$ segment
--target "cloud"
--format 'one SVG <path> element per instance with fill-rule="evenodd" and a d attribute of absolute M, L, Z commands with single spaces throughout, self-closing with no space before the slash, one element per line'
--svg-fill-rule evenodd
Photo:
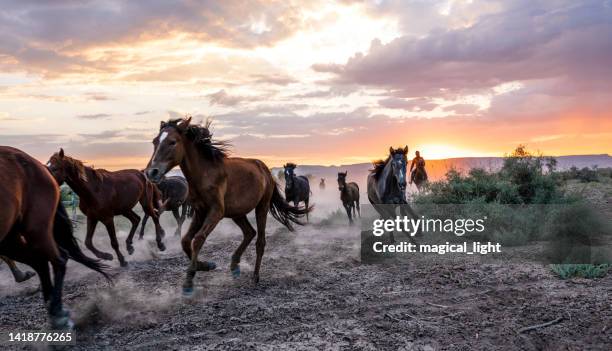
<path fill-rule="evenodd" d="M 69 72 L 113 71 L 118 61 L 105 62 L 91 59 L 85 55 L 86 50 L 94 47 L 127 45 L 181 35 L 198 41 L 232 47 L 250 48 L 270 45 L 291 35 L 302 26 L 300 14 L 301 9 L 289 2 L 256 0 L 246 4 L 241 1 L 231 0 L 221 2 L 209 1 L 169 1 L 155 0 L 143 2 L 128 2 L 117 0 L 100 2 L 91 0 L 79 1 L 60 0 L 49 3 L 28 1 L 6 0 L 0 13 L 0 32 L 4 33 L 0 44 L 0 66 L 5 69 L 20 70 L 52 76 Z"/>
<path fill-rule="evenodd" d="M 107 119 L 112 116 L 111 114 L 101 113 L 97 114 L 87 114 L 77 115 L 76 118 L 81 119 L 93 120 L 100 119 Z"/>
<path fill-rule="evenodd" d="M 606 1 L 588 1 L 584 2 L 564 1 L 545 2 L 531 1 L 512 1 L 502 3 L 499 11 L 478 17 L 468 26 L 434 30 L 423 36 L 406 35 L 385 44 L 375 40 L 367 53 L 357 53 L 343 65 L 322 63 L 313 65 L 314 71 L 332 73 L 331 85 L 358 84 L 394 90 L 401 97 L 442 96 L 488 92 L 494 87 L 503 83 L 515 81 L 527 82 L 548 79 L 554 79 L 566 86 L 579 86 L 583 89 L 610 87 L 612 72 L 612 35 L 612 7 Z"/>
<path fill-rule="evenodd" d="M 382 107 L 393 109 L 401 109 L 411 111 L 430 111 L 436 108 L 438 105 L 434 103 L 429 99 L 425 98 L 409 99 L 405 99 L 399 98 L 392 97 L 384 99 L 378 101 L 378 104 Z"/>
<path fill-rule="evenodd" d="M 474 114 L 481 108 L 477 105 L 471 104 L 455 104 L 453 105 L 447 106 L 443 108 L 444 111 L 449 112 L 453 112 L 456 114 L 463 115 L 467 115 Z"/>
<path fill-rule="evenodd" d="M 247 96 L 231 95 L 227 93 L 224 89 L 222 89 L 214 93 L 205 96 L 209 99 L 211 105 L 236 106 L 244 102 L 253 101 L 257 101 L 262 98 L 259 96 Z"/>

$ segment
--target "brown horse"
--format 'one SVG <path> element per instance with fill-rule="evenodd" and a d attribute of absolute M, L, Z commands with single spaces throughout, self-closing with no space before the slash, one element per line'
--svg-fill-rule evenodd
<path fill-rule="evenodd" d="M 35 275 L 33 272 L 29 271 L 24 272 L 19 269 L 14 261 L 9 258 L 5 256 L 0 256 L 0 260 L 1 258 L 9 267 L 14 278 L 15 282 L 20 283 L 28 280 Z"/>
<path fill-rule="evenodd" d="M 347 183 L 346 180 L 347 175 L 347 171 L 343 172 L 339 172 L 337 180 L 340 193 L 340 198 L 347 213 L 349 220 L 349 224 L 353 225 L 353 218 L 357 218 L 357 213 L 360 218 L 360 208 L 359 199 L 360 197 L 358 184 L 354 182 Z"/>
<path fill-rule="evenodd" d="M 105 271 L 105 266 L 83 254 L 73 235 L 72 224 L 60 200 L 60 194 L 58 185 L 44 165 L 22 151 L 6 146 L 0 146 L 0 228 L 0 255 L 4 256 L 31 266 L 38 274 L 41 284 L 44 301 L 47 305 L 52 328 L 71 328 L 73 324 L 68 313 L 62 306 L 62 292 L 67 260 L 70 258 L 100 273 L 110 280 Z M 53 283 L 49 269 L 49 262 L 53 270 Z"/>
<path fill-rule="evenodd" d="M 157 209 L 160 205 L 160 196 L 155 186 L 146 180 L 142 172 L 134 169 L 123 170 L 112 172 L 101 169 L 95 169 L 86 166 L 80 161 L 65 155 L 63 149 L 52 155 L 47 165 L 49 169 L 59 184 L 66 182 L 79 197 L 79 208 L 87 218 L 87 232 L 85 242 L 86 247 L 99 258 L 106 260 L 113 260 L 113 254 L 99 251 L 93 246 L 92 238 L 98 221 L 102 222 L 105 226 L 109 235 L 112 246 L 122 267 L 128 265 L 119 248 L 114 225 L 114 216 L 121 215 L 127 218 L 131 222 L 132 226 L 126 241 L 126 247 L 129 254 L 135 252 L 132 244 L 134 234 L 141 219 L 132 209 L 139 201 L 144 211 L 154 220 L 156 231 L 156 239 L 159 250 L 164 251 L 165 247 L 163 243 L 164 232 L 160 225 Z"/>
<path fill-rule="evenodd" d="M 159 182 L 163 176 L 175 166 L 179 165 L 189 184 L 191 205 L 195 208 L 195 214 L 187 233 L 182 237 L 182 248 L 191 261 L 183 286 L 183 294 L 190 296 L 193 292 L 193 279 L 197 271 L 206 271 L 216 268 L 215 263 L 198 261 L 198 255 L 206 239 L 222 218 L 230 218 L 239 226 L 243 233 L 243 240 L 231 257 L 230 270 L 235 277 L 240 275 L 239 262 L 244 251 L 257 233 L 256 247 L 256 261 L 254 270 L 253 281 L 258 282 L 260 268 L 266 242 L 265 233 L 268 212 L 290 230 L 293 230 L 292 223 L 303 225 L 299 220 L 313 208 L 293 207 L 284 199 L 268 167 L 261 160 L 227 157 L 226 143 L 213 140 L 209 130 L 210 122 L 204 126 L 190 125 L 191 118 L 162 122 L 158 136 L 153 140 L 154 150 L 145 172 L 148 178 L 154 182 Z M 256 214 L 257 232 L 249 222 L 246 215 L 254 209 Z"/>

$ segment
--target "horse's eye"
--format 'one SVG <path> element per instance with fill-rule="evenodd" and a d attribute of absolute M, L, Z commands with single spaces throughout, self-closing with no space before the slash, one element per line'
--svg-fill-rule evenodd
<path fill-rule="evenodd" d="M 170 141 L 169 145 L 171 146 L 175 146 L 176 145 L 176 141 Z"/>

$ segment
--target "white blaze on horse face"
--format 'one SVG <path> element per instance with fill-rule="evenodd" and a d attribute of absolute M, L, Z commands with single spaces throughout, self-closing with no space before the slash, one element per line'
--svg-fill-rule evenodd
<path fill-rule="evenodd" d="M 47 162 L 46 166 L 49 167 L 51 166 L 51 162 L 49 162 L 51 161 Z"/>
<path fill-rule="evenodd" d="M 164 131 L 160 136 L 159 143 L 161 144 L 168 135 L 168 132 Z"/>

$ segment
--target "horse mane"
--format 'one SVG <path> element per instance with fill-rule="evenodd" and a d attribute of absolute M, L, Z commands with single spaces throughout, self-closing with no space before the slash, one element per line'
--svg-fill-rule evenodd
<path fill-rule="evenodd" d="M 87 170 L 91 171 L 97 180 L 102 181 L 103 177 L 110 172 L 104 169 L 96 169 L 92 167 L 85 166 L 83 162 L 79 160 L 66 155 L 63 158 L 63 160 L 67 165 L 70 168 L 75 172 L 82 181 L 88 182 Z"/>
<path fill-rule="evenodd" d="M 389 160 L 390 156 L 388 156 L 387 159 L 383 160 L 382 159 L 376 160 L 372 162 L 373 167 L 374 168 L 369 170 L 374 176 L 376 180 L 380 176 L 386 164 Z"/>
<path fill-rule="evenodd" d="M 229 151 L 231 145 L 228 141 L 214 140 L 213 135 L 210 131 L 210 127 L 212 123 L 212 120 L 208 119 L 204 125 L 196 124 L 198 125 L 189 125 L 185 133 L 188 139 L 193 142 L 200 154 L 206 158 L 215 162 L 219 162 L 228 157 Z M 178 129 L 178 123 L 184 119 L 169 120 L 166 126 L 171 126 Z"/>
<path fill-rule="evenodd" d="M 385 160 L 380 159 L 372 162 L 373 168 L 374 169 L 370 169 L 370 171 L 374 175 L 375 179 L 378 179 L 386 165 L 389 161 L 391 157 L 392 156 L 398 153 L 404 153 L 404 151 L 402 148 L 398 148 L 393 150 L 390 154 Z"/>
<path fill-rule="evenodd" d="M 286 163 L 284 166 L 284 168 L 296 168 L 297 166 L 297 164 L 293 163 L 289 162 L 291 163 Z"/>

